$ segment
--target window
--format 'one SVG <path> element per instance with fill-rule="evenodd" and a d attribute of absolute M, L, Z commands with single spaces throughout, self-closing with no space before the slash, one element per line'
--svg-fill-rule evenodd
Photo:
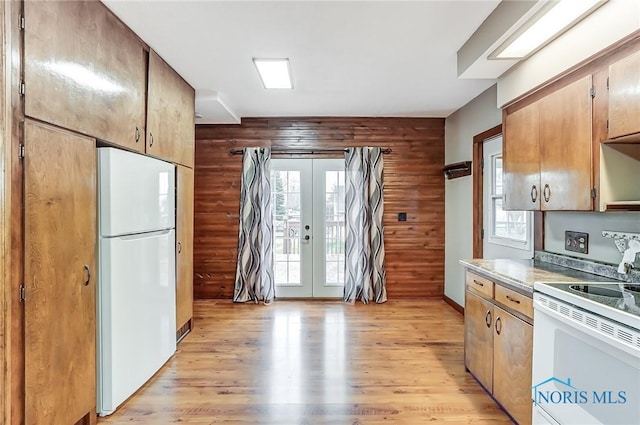
<path fill-rule="evenodd" d="M 491 156 L 491 176 L 490 199 L 491 205 L 490 212 L 490 228 L 489 241 L 497 244 L 529 250 L 530 248 L 530 227 L 531 213 L 526 211 L 507 211 L 503 210 L 503 177 L 502 154 L 496 154 Z"/>

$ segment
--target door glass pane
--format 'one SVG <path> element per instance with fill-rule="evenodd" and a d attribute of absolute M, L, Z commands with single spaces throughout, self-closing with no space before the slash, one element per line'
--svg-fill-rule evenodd
<path fill-rule="evenodd" d="M 493 194 L 499 196 L 503 195 L 503 178 L 502 157 L 500 156 L 493 156 L 493 170 L 494 174 L 493 185 Z"/>
<path fill-rule="evenodd" d="M 504 211 L 502 208 L 502 198 L 493 198 L 493 236 L 501 237 L 524 242 L 527 240 L 527 213 L 523 211 Z"/>
<path fill-rule="evenodd" d="M 272 183 L 272 193 L 274 221 L 274 251 L 275 285 L 282 285 L 297 286 L 301 285 L 300 276 L 300 171 L 285 171 L 273 170 L 271 175 Z"/>
<path fill-rule="evenodd" d="M 344 285 L 345 266 L 345 171 L 327 171 L 325 174 L 325 179 L 324 240 L 325 274 L 325 284 L 329 286 L 340 286 Z"/>

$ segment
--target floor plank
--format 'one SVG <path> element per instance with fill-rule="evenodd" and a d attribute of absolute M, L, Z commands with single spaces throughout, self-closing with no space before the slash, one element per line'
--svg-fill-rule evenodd
<path fill-rule="evenodd" d="M 430 421 L 451 424 L 511 424 L 510 420 L 463 368 L 463 320 L 461 315 L 440 300 L 393 301 L 380 305 L 351 305 L 330 301 L 278 301 L 269 306 L 206 300 L 196 302 L 194 307 L 195 329 L 178 345 L 178 352 L 148 384 L 113 415 L 99 420 L 100 424 L 274 424 L 281 425 L 320 424 L 418 424 Z"/>

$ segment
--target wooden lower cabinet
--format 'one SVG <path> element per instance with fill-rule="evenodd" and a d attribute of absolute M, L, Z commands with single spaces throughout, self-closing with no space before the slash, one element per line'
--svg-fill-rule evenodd
<path fill-rule="evenodd" d="M 25 424 L 71 425 L 86 417 L 90 422 L 95 421 L 96 395 L 96 204 L 96 165 L 95 140 L 27 120 L 25 124 L 25 181 L 25 386 Z"/>
<path fill-rule="evenodd" d="M 533 327 L 520 319 L 500 308 L 495 305 L 494 310 L 495 314 L 493 348 L 493 395 L 498 401 L 520 425 L 530 424 L 532 419 L 531 383 L 532 379 L 532 349 Z"/>
<path fill-rule="evenodd" d="M 177 262 L 176 299 L 176 324 L 178 332 L 192 319 L 193 313 L 193 235 L 194 229 L 193 225 L 194 211 L 193 203 L 194 195 L 194 174 L 192 169 L 177 165 L 177 203 L 176 256 Z"/>
<path fill-rule="evenodd" d="M 532 403 L 531 394 L 533 326 L 500 307 L 492 300 L 485 299 L 471 292 L 467 286 L 465 302 L 465 365 L 467 369 L 520 425 L 529 425 L 532 421 Z M 496 284 L 496 292 L 501 287 Z"/>
<path fill-rule="evenodd" d="M 493 327 L 491 326 L 494 314 L 494 306 L 489 302 L 474 294 L 466 290 L 465 315 L 465 364 L 467 368 L 476 378 L 489 392 L 493 392 Z"/>

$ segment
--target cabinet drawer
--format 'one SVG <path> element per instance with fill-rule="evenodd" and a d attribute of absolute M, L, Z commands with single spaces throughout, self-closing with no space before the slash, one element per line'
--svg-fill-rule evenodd
<path fill-rule="evenodd" d="M 495 285 L 495 300 L 498 302 L 511 309 L 521 313 L 530 318 L 533 318 L 533 310 L 532 299 L 522 294 L 516 292 L 500 285 Z"/>
<path fill-rule="evenodd" d="M 484 297 L 489 299 L 493 298 L 494 282 L 490 280 L 472 272 L 468 271 L 466 273 L 466 284 L 469 289 L 474 292 Z"/>

